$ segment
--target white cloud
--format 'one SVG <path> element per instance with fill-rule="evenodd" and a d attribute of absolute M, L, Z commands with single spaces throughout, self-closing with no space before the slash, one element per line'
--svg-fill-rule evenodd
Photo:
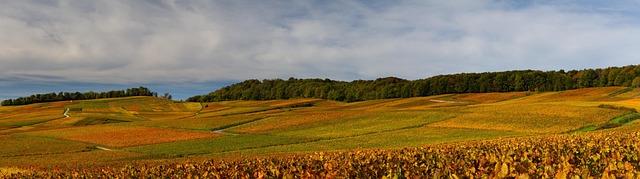
<path fill-rule="evenodd" d="M 628 9 L 638 6 L 633 4 L 597 8 L 571 1 L 560 3 L 539 2 L 520 6 L 501 1 L 475 0 L 451 1 L 397 1 L 373 5 L 368 1 L 142 1 L 116 0 L 76 1 L 25 1 L 6 1 L 0 9 L 0 74 L 6 76 L 28 74 L 58 76 L 74 81 L 113 83 L 165 83 L 191 81 L 241 80 L 249 78 L 324 77 L 346 80 L 387 76 L 397 76 L 413 79 L 444 73 L 520 69 L 546 69 L 600 67 L 638 63 L 640 44 L 640 26 Z"/>

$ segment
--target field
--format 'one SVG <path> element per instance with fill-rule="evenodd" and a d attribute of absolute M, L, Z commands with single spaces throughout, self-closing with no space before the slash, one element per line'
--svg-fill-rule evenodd
<path fill-rule="evenodd" d="M 105 176 L 164 176 L 185 177 L 189 175 L 219 175 L 223 178 L 236 177 L 334 176 L 353 177 L 372 176 L 376 177 L 395 176 L 419 177 L 423 174 L 447 176 L 502 177 L 512 176 L 551 177 L 559 175 L 574 176 L 602 176 L 607 173 L 616 176 L 637 175 L 639 153 L 637 138 L 640 126 L 635 119 L 640 118 L 636 110 L 640 108 L 639 90 L 620 87 L 610 87 L 539 93 L 529 92 L 456 94 L 400 99 L 386 99 L 347 103 L 315 99 L 301 99 L 258 101 L 231 101 L 207 103 L 185 103 L 150 97 L 135 97 L 35 104 L 23 106 L 0 107 L 0 176 L 21 173 L 35 177 L 84 175 Z M 143 170 L 135 170 L 139 166 L 148 166 Z M 60 168 L 52 173 L 51 168 Z"/>
<path fill-rule="evenodd" d="M 144 145 L 171 142 L 182 140 L 205 138 L 209 138 L 219 136 L 219 134 L 209 132 L 195 131 L 187 131 L 158 128 L 142 127 L 115 125 L 94 125 L 90 126 L 50 130 L 26 133 L 27 135 L 34 136 L 38 136 L 56 138 L 66 140 L 76 141 L 101 145 L 111 147 L 120 147 Z"/>
<path fill-rule="evenodd" d="M 603 133 L 599 132 L 579 135 L 550 135 L 458 143 L 452 143 L 398 150 L 356 150 L 340 152 L 318 152 L 310 154 L 296 154 L 256 158 L 249 160 L 208 160 L 201 162 L 184 162 L 176 164 L 157 164 L 152 166 L 142 165 L 129 165 L 125 167 L 110 167 L 75 169 L 70 171 L 38 172 L 27 172 L 24 176 L 35 177 L 58 177 L 125 178 L 135 176 L 158 178 L 188 178 L 196 176 L 215 178 L 342 178 L 635 178 L 640 177 L 639 140 L 640 132 L 609 132 Z"/>

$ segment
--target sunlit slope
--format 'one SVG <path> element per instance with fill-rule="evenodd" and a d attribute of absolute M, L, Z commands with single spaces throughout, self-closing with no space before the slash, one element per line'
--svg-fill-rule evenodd
<path fill-rule="evenodd" d="M 128 116 L 133 118 L 137 118 L 141 120 L 173 119 L 192 115 L 203 107 L 197 103 L 175 103 L 168 100 L 151 97 L 129 97 L 131 98 L 107 99 L 93 100 L 81 101 L 64 107 L 70 108 L 71 114 L 87 115 L 104 114 L 112 114 L 119 115 L 123 117 Z"/>
<path fill-rule="evenodd" d="M 640 126 L 634 119 L 635 109 L 640 109 L 640 90 L 620 87 L 604 88 L 590 88 L 558 92 L 523 92 L 452 94 L 415 98 L 374 100 L 348 103 L 316 99 L 300 99 L 257 101 L 232 101 L 205 103 L 181 103 L 153 97 L 137 97 L 45 103 L 22 106 L 0 107 L 0 137 L 11 147 L 0 148 L 6 159 L 0 161 L 0 165 L 25 164 L 24 160 L 32 160 L 44 156 L 50 157 L 52 161 L 37 159 L 42 165 L 57 165 L 66 160 L 83 163 L 78 155 L 99 163 L 157 159 L 174 159 L 178 157 L 219 157 L 317 151 L 346 150 L 358 148 L 397 148 L 422 145 L 510 137 L 610 130 L 639 130 Z"/>
<path fill-rule="evenodd" d="M 54 103 L 49 103 L 35 104 L 23 106 L 0 107 L 0 129 L 4 129 L 4 130 L 24 127 L 28 127 L 34 125 L 64 118 L 64 108 L 65 102 L 58 102 Z"/>
<path fill-rule="evenodd" d="M 145 146 L 130 148 L 134 151 L 169 155 L 173 153 L 182 155 L 195 154 L 210 154 L 236 152 L 247 153 L 307 151 L 348 149 L 364 147 L 396 147 L 466 140 L 472 140 L 508 136 L 529 135 L 570 132 L 589 125 L 600 125 L 616 117 L 630 112 L 626 110 L 598 107 L 602 104 L 621 103 L 632 98 L 616 96 L 631 93 L 625 88 L 596 88 L 555 93 L 541 93 L 523 92 L 503 93 L 457 94 L 415 98 L 375 100 L 351 103 L 343 103 L 320 100 L 312 101 L 312 106 L 293 107 L 286 110 L 269 108 L 264 101 L 239 101 L 212 103 L 207 104 L 214 115 L 204 115 L 187 119 L 192 128 L 203 129 L 208 127 L 219 131 L 225 135 L 221 138 L 196 140 Z M 295 99 L 294 101 L 306 101 L 306 99 Z M 562 94 L 565 99 L 557 97 Z M 178 124 L 182 127 L 188 127 L 183 124 Z"/>
<path fill-rule="evenodd" d="M 627 88 L 619 87 L 609 87 L 605 88 L 589 88 L 565 91 L 561 92 L 552 92 L 533 94 L 516 99 L 480 105 L 472 105 L 460 110 L 463 114 L 451 119 L 433 124 L 432 126 L 447 127 L 505 130 L 522 132 L 539 133 L 560 133 L 578 129 L 585 126 L 594 125 L 601 125 L 616 117 L 632 112 L 628 109 L 618 108 L 617 107 L 639 108 L 640 104 L 637 99 L 638 91 Z M 603 106 L 603 104 L 608 104 L 608 106 Z"/>
<path fill-rule="evenodd" d="M 114 148 L 142 145 L 192 139 L 216 137 L 219 134 L 209 132 L 148 127 L 133 125 L 133 123 L 140 122 L 171 119 L 175 120 L 195 115 L 202 108 L 200 104 L 196 103 L 177 103 L 164 99 L 149 97 L 131 97 L 127 98 L 105 99 L 80 101 L 70 102 L 63 107 L 68 117 L 33 126 L 29 132 L 21 133 L 30 136 L 46 137 L 92 144 L 99 146 Z"/>
<path fill-rule="evenodd" d="M 442 127 L 465 128 L 488 129 L 537 133 L 559 133 L 578 128 L 588 125 L 605 123 L 609 120 L 626 112 L 621 110 L 602 108 L 595 106 L 580 106 L 580 104 L 537 104 L 522 104 L 518 105 L 508 104 L 502 104 L 477 106 L 461 109 L 462 114 L 451 119 L 432 124 L 432 126 Z"/>
<path fill-rule="evenodd" d="M 126 98 L 105 99 L 93 100 L 71 101 L 33 104 L 22 106 L 0 106 L 0 134 L 14 133 L 19 132 L 79 126 L 138 121 L 165 119 L 173 119 L 191 116 L 201 109 L 201 105 L 197 103 L 176 103 L 162 99 L 150 97 L 130 97 Z"/>

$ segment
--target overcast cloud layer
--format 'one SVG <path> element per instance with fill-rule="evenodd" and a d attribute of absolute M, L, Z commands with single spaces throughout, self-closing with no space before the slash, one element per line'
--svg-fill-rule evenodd
<path fill-rule="evenodd" d="M 0 81 L 18 88 L 19 82 L 30 81 L 123 84 L 185 84 L 233 80 L 298 77 L 329 78 L 343 80 L 366 79 L 388 76 L 395 76 L 412 79 L 447 73 L 526 69 L 554 70 L 559 69 L 576 69 L 637 64 L 640 60 L 640 2 L 627 0 L 613 1 L 507 1 L 471 0 L 363 1 L 233 0 L 220 1 L 162 0 L 103 0 L 85 1 L 41 0 L 6 0 L 0 7 Z"/>

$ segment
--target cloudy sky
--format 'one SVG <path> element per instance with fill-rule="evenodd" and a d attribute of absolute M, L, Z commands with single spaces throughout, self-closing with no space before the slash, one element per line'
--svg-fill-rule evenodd
<path fill-rule="evenodd" d="M 77 91 L 115 89 L 144 85 L 149 86 L 160 92 L 170 92 L 181 98 L 210 91 L 226 84 L 251 78 L 329 78 L 341 80 L 368 79 L 389 76 L 416 79 L 439 74 L 524 69 L 552 70 L 592 68 L 640 63 L 640 2 L 629 0 L 604 1 L 598 0 L 415 0 L 337 0 L 333 1 L 317 0 L 96 0 L 89 1 L 54 0 L 3 0 L 0 10 L 0 98 L 14 97 L 33 93 L 64 90 Z"/>

